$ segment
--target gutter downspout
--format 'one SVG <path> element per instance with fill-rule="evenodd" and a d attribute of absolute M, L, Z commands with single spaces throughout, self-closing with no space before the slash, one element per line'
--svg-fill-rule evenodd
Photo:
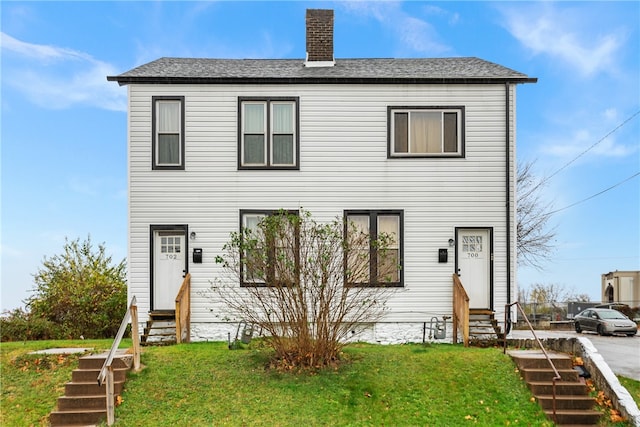
<path fill-rule="evenodd" d="M 510 138 L 510 83 L 506 82 L 505 85 L 505 129 L 506 133 L 505 138 L 506 154 L 505 158 L 506 170 L 506 232 L 507 239 L 506 246 L 506 254 L 507 294 L 507 303 L 511 303 L 511 236 L 512 230 L 510 217 L 511 213 L 510 205 L 511 201 L 510 192 L 510 181 L 511 177 L 510 172 L 510 147 L 511 143 Z"/>

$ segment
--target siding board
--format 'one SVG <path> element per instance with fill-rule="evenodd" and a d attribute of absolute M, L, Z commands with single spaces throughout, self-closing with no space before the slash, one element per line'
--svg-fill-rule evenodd
<path fill-rule="evenodd" d="M 200 295 L 221 272 L 213 261 L 232 232 L 238 229 L 239 209 L 307 209 L 318 221 L 330 220 L 342 214 L 344 209 L 404 209 L 405 288 L 398 290 L 390 302 L 388 321 L 428 321 L 431 316 L 451 315 L 451 275 L 454 269 L 453 254 L 447 264 L 437 264 L 437 249 L 448 247 L 447 240 L 454 237 L 455 227 L 492 227 L 494 231 L 494 291 L 503 305 L 506 284 L 505 105 L 504 85 L 288 85 L 133 85 L 129 87 L 130 242 L 129 257 L 129 292 L 137 295 L 144 313 L 149 309 L 149 224 L 186 224 L 197 233 L 197 247 L 203 248 L 204 264 L 192 264 L 192 322 L 214 322 L 213 312 L 220 312 L 225 309 Z M 300 169 L 295 171 L 237 170 L 237 99 L 243 96 L 299 96 L 300 150 Z M 465 158 L 387 159 L 387 106 L 465 106 Z M 178 95 L 185 97 L 185 171 L 151 171 L 151 96 Z M 511 195 L 511 214 L 514 210 L 515 188 Z"/>

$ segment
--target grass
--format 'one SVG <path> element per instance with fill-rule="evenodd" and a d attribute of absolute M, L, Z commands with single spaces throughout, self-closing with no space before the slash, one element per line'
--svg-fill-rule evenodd
<path fill-rule="evenodd" d="M 629 392 L 638 406 L 640 407 L 640 381 L 639 381 L 622 376 L 617 376 L 620 382 Z"/>
<path fill-rule="evenodd" d="M 93 348 L 97 351 L 106 350 L 111 346 L 112 340 L 75 340 L 71 341 L 37 341 L 2 343 L 0 349 L 0 426 L 48 426 L 48 415 L 55 407 L 58 397 L 64 395 L 64 384 L 71 380 L 71 373 L 77 366 L 78 355 L 34 355 L 29 353 L 34 351 L 58 347 L 80 347 Z M 131 345 L 129 340 L 122 343 L 124 347 Z"/>
<path fill-rule="evenodd" d="M 206 343 L 144 348 L 142 362 L 145 367 L 141 372 L 130 374 L 126 384 L 122 403 L 116 410 L 116 426 L 244 426 L 286 426 L 329 425 L 348 426 L 395 425 L 448 426 L 452 425 L 507 426 L 551 426 L 517 373 L 511 360 L 498 349 L 464 348 L 458 345 L 405 345 L 389 346 L 354 344 L 345 349 L 344 358 L 349 361 L 338 368 L 310 374 L 280 373 L 264 368 L 269 358 L 269 351 L 253 344 L 249 350 L 229 351 L 225 343 Z M 29 351 L 58 346 L 83 346 L 106 350 L 111 341 L 65 341 L 57 342 L 2 343 L 0 347 L 2 392 L 0 403 L 0 425 L 15 426 L 46 425 L 47 414 L 55 407 L 57 397 L 63 394 L 63 386 L 70 378 L 77 356 L 46 358 L 26 355 Z M 637 398 L 639 383 L 635 382 L 635 391 L 630 391 Z"/>

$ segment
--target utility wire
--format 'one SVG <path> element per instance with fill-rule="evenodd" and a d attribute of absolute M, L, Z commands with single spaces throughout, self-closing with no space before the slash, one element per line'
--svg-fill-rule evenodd
<path fill-rule="evenodd" d="M 633 175 L 621 181 L 606 189 L 599 192 L 579 201 L 567 206 L 550 212 L 544 215 L 549 216 L 561 211 L 565 210 L 594 198 L 604 193 L 609 191 L 618 186 L 640 175 L 640 171 Z"/>
<path fill-rule="evenodd" d="M 640 109 L 633 114 L 621 123 L 615 128 L 609 132 L 599 140 L 574 158 L 556 171 L 541 181 L 541 185 L 547 182 L 553 177 L 572 164 L 589 151 L 602 142 L 633 119 L 640 114 Z"/>

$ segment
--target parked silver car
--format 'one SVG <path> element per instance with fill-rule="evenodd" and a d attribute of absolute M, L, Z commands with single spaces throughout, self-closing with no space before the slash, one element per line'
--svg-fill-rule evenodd
<path fill-rule="evenodd" d="M 629 336 L 633 336 L 637 333 L 638 325 L 623 314 L 617 310 L 601 308 L 590 308 L 581 312 L 574 317 L 574 325 L 577 333 L 584 331 L 595 331 L 600 335 L 625 334 Z"/>

